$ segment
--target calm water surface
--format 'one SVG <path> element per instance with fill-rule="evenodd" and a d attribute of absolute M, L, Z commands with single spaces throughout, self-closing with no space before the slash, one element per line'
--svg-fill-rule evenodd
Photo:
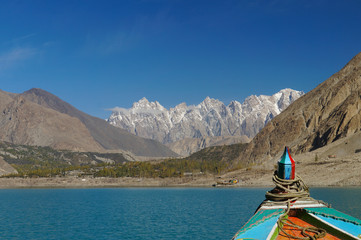
<path fill-rule="evenodd" d="M 191 188 L 121 189 L 114 188 L 110 189 L 12 189 L 0 190 L 0 239 L 123 239 L 139 240 L 144 239 L 193 239 L 212 239 L 229 240 L 249 218 L 263 199 L 266 188 L 219 189 L 213 188 L 205 189 Z M 356 217 L 361 218 L 361 188 L 318 188 L 311 190 L 311 196 L 317 199 L 321 199 L 331 204 L 335 208 Z"/>

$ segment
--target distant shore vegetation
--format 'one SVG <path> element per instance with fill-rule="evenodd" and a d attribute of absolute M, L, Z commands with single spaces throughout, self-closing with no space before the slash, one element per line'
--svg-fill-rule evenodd
<path fill-rule="evenodd" d="M 160 178 L 181 177 L 208 174 L 218 175 L 231 170 L 246 167 L 239 164 L 235 166 L 232 160 L 237 157 L 238 152 L 244 147 L 238 144 L 228 146 L 226 153 L 224 146 L 212 147 L 202 150 L 186 158 L 175 158 L 151 161 L 129 161 L 120 153 L 103 153 L 81 152 L 63 151 L 55 150 L 49 147 L 27 146 L 21 146 L 8 143 L 0 143 L 0 155 L 19 172 L 16 174 L 3 175 L 2 177 L 27 177 L 31 178 L 46 177 L 65 177 L 69 176 L 80 177 L 88 176 L 95 177 L 110 177 L 114 178 L 123 177 L 154 178 Z"/>

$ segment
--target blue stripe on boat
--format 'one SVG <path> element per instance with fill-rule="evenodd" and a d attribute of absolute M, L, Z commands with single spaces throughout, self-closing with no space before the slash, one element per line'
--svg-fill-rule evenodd
<path fill-rule="evenodd" d="M 361 220 L 346 214 L 338 211 L 332 208 L 329 208 L 324 207 L 320 208 L 305 208 L 306 211 L 315 215 L 320 216 L 318 215 L 330 218 L 342 220 L 342 221 L 354 223 L 356 225 L 360 225 L 361 227 Z"/>
<path fill-rule="evenodd" d="M 273 227 L 276 223 L 279 217 L 283 212 L 284 214 L 284 209 L 268 209 L 270 210 L 259 209 L 255 214 L 240 230 L 236 235 L 234 239 L 236 240 L 247 239 L 266 239 Z"/>
<path fill-rule="evenodd" d="M 322 220 L 329 223 L 338 228 L 355 236 L 356 237 L 360 237 L 361 235 L 361 220 L 358 219 L 344 213 L 338 211 L 332 208 L 307 208 L 306 211 L 313 214 Z"/>
<path fill-rule="evenodd" d="M 338 219 L 334 219 L 329 217 L 325 217 L 320 215 L 316 215 L 322 220 L 325 221 L 342 230 L 356 237 L 359 236 L 361 236 L 361 225 L 356 225 L 350 222 L 346 222 Z"/>

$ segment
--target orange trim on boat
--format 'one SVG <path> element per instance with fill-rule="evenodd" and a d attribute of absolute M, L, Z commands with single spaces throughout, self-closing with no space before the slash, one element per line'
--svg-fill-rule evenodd
<path fill-rule="evenodd" d="M 284 230 L 289 234 L 299 237 L 304 237 L 306 236 L 302 235 L 301 230 L 299 229 L 288 226 L 284 226 L 283 230 Z M 310 224 L 296 217 L 288 217 L 289 221 L 290 220 L 299 226 L 304 227 L 313 227 Z M 282 232 L 280 232 L 276 239 L 277 240 L 292 240 L 297 238 L 291 238 L 287 236 Z M 329 234 L 326 234 L 326 236 L 322 238 L 318 238 L 321 240 L 342 240 Z"/>

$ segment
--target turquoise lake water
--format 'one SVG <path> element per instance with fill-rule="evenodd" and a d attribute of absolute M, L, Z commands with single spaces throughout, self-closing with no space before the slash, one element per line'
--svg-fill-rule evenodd
<path fill-rule="evenodd" d="M 134 240 L 183 239 L 211 239 L 230 240 L 239 229 L 252 215 L 263 199 L 265 192 L 270 188 L 252 188 L 230 189 L 208 188 L 112 188 L 108 189 L 0 189 L 0 239 L 37 239 L 41 240 L 58 239 L 130 239 Z M 335 208 L 356 217 L 361 218 L 361 188 L 316 188 L 311 190 L 311 197 L 329 202 Z"/>

